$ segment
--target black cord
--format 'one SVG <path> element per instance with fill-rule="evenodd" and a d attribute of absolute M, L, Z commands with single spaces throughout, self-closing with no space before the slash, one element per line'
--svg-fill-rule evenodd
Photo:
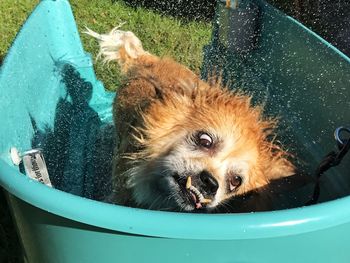
<path fill-rule="evenodd" d="M 329 153 L 329 154 L 325 156 L 317 168 L 315 172 L 316 182 L 312 198 L 305 204 L 306 206 L 314 204 L 316 204 L 319 198 L 320 192 L 320 178 L 324 173 L 325 172 L 332 167 L 339 165 L 346 154 L 349 151 L 350 147 L 350 139 L 349 139 L 339 148 L 341 149 L 337 152 L 333 151 Z"/>

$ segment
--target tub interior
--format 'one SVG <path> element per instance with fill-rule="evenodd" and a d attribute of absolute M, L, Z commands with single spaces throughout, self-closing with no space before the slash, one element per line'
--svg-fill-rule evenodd
<path fill-rule="evenodd" d="M 77 195 L 101 201 L 111 190 L 110 178 L 112 156 L 115 143 L 111 110 L 114 94 L 105 91 L 102 83 L 97 80 L 93 70 L 92 58 L 83 49 L 68 2 L 64 1 L 42 1 L 22 29 L 4 62 L 0 72 L 1 94 L 0 115 L 2 123 L 0 131 L 0 157 L 4 164 L 22 173 L 22 169 L 12 164 L 9 154 L 9 148 L 15 147 L 22 151 L 40 147 L 43 151 L 51 180 L 55 188 Z M 296 155 L 303 178 L 310 176 L 324 156 L 336 146 L 333 134 L 336 127 L 350 125 L 350 116 L 347 111 L 350 107 L 350 60 L 321 39 L 289 17 L 282 14 L 262 2 L 258 1 L 260 10 L 260 33 L 257 47 L 247 53 L 234 52 L 224 36 L 228 30 L 226 22 L 231 11 L 224 9 L 219 2 L 216 20 L 222 23 L 214 27 L 213 39 L 204 50 L 203 76 L 214 69 L 210 65 L 219 65 L 225 79 L 232 89 L 241 88 L 252 94 L 255 102 L 265 104 L 266 114 L 273 116 L 280 116 L 280 139 L 283 145 Z M 340 165 L 330 170 L 322 177 L 320 203 L 348 195 L 350 191 L 350 159 L 347 155 Z M 297 187 L 289 186 L 299 180 L 290 179 L 277 182 L 274 188 L 265 190 L 275 195 L 273 209 L 278 209 L 303 206 L 312 193 L 313 187 L 309 184 L 305 186 L 296 183 Z M 249 200 L 253 203 L 262 198 L 253 195 L 234 201 L 241 204 Z"/>
<path fill-rule="evenodd" d="M 234 23 L 242 22 L 236 18 L 240 11 L 225 8 L 224 0 L 218 4 L 214 26 L 212 43 L 205 48 L 205 65 L 202 73 L 203 77 L 218 69 L 222 74 L 225 83 L 233 89 L 241 88 L 251 94 L 255 104 L 264 105 L 266 115 L 279 118 L 279 139 L 284 147 L 293 153 L 301 174 L 312 176 L 323 158 L 331 151 L 338 151 L 334 137 L 335 128 L 342 126 L 349 127 L 350 117 L 347 113 L 350 107 L 350 62 L 349 58 L 311 31 L 292 18 L 283 14 L 262 1 L 251 1 L 252 9 L 257 6 L 260 14 L 255 17 L 258 25 L 256 32 L 256 46 L 247 52 L 240 52 L 232 43 L 231 32 L 240 34 L 239 29 L 235 28 Z M 320 202 L 335 199 L 349 194 L 349 179 L 350 157 L 346 156 L 340 165 L 330 169 L 322 177 Z"/>

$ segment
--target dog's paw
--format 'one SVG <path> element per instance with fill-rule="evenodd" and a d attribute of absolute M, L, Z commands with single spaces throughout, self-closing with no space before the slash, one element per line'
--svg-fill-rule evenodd
<path fill-rule="evenodd" d="M 116 61 L 123 67 L 127 64 L 129 64 L 140 56 L 147 53 L 143 48 L 140 39 L 135 36 L 135 34 L 129 31 L 123 31 L 118 29 L 124 24 L 121 24 L 113 29 L 107 34 L 101 34 L 97 33 L 90 29 L 86 27 L 86 31 L 83 32 L 99 40 L 100 49 L 98 57 L 103 57 L 104 62 Z"/>

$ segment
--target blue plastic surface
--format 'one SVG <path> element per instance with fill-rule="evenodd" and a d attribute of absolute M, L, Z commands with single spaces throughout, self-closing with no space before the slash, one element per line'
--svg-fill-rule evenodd
<path fill-rule="evenodd" d="M 348 262 L 350 255 L 348 247 L 350 240 L 350 198 L 346 197 L 312 206 L 279 211 L 238 214 L 224 214 L 212 215 L 175 213 L 143 210 L 112 205 L 91 200 L 80 196 L 91 196 L 96 189 L 94 167 L 89 166 L 93 158 L 93 153 L 87 145 L 93 144 L 100 136 L 99 132 L 110 124 L 112 95 L 104 91 L 103 86 L 95 77 L 90 56 L 83 50 L 69 4 L 66 0 L 45 1 L 39 4 L 21 30 L 11 48 L 0 71 L 0 119 L 2 124 L 0 130 L 0 184 L 7 192 L 28 262 L 230 262 Z M 303 49 L 305 37 L 320 50 L 313 58 L 326 64 L 331 61 L 340 83 L 336 86 L 348 84 L 349 60 L 332 47 L 291 19 L 260 2 L 265 11 L 265 19 L 272 18 L 291 27 L 287 33 L 296 40 L 287 44 L 299 43 L 297 49 Z M 9 150 L 13 145 L 21 151 L 36 147 L 42 147 L 55 184 L 72 194 L 47 187 L 30 179 L 19 172 L 19 168 L 13 165 L 10 159 Z M 269 24 L 268 31 L 262 34 L 261 45 L 273 34 L 277 34 L 273 24 Z M 347 100 L 349 96 L 348 86 L 344 86 Z M 271 75 L 261 75 L 263 80 Z M 277 58 L 284 55 L 276 52 Z M 278 69 L 273 72 L 278 78 Z M 342 190 L 349 190 L 345 185 Z"/>

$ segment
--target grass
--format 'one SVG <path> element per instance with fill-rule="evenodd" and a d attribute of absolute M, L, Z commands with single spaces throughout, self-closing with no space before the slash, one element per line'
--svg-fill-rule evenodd
<path fill-rule="evenodd" d="M 123 22 L 127 22 L 121 29 L 133 31 L 142 41 L 145 49 L 159 56 L 169 56 L 199 73 L 202 62 L 202 58 L 203 46 L 210 41 L 211 31 L 211 25 L 209 22 L 184 20 L 169 16 L 165 16 L 150 9 L 146 9 L 141 7 L 132 7 L 126 4 L 122 1 L 102 0 L 72 0 L 70 1 L 77 24 L 79 32 L 84 31 L 86 25 L 95 31 L 104 33 Z M 18 30 L 30 12 L 39 1 L 37 0 L 0 0 L 0 35 L 3 37 L 0 40 L 0 55 L 6 54 Z M 103 65 L 101 62 L 97 61 L 95 68 L 98 78 L 104 82 L 106 89 L 115 90 L 119 83 L 118 68 L 114 65 Z M 86 35 L 80 34 L 85 50 L 89 52 L 96 58 L 98 48 L 97 41 Z"/>
<path fill-rule="evenodd" d="M 34 7 L 40 0 L 0 0 L 0 37 L 1 35 L 0 42 L 0 55 L 4 55 L 10 46 L 20 27 L 23 23 Z"/>

